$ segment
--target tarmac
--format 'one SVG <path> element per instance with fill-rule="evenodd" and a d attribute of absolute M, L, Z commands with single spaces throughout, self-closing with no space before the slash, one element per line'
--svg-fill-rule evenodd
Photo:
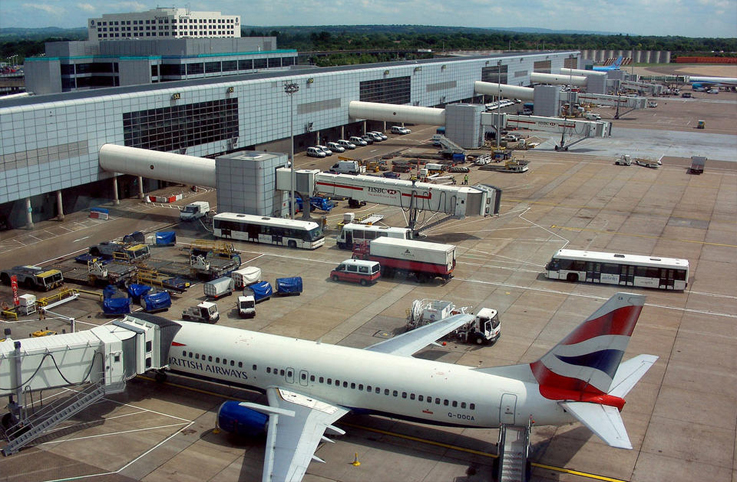
<path fill-rule="evenodd" d="M 302 276 L 305 288 L 301 296 L 274 299 L 258 304 L 254 320 L 237 319 L 234 296 L 218 302 L 222 316 L 220 324 L 361 348 L 402 331 L 411 301 L 424 298 L 451 300 L 458 306 L 499 309 L 503 333 L 496 345 L 479 347 L 452 342 L 427 348 L 416 356 L 471 366 L 491 366 L 531 362 L 537 359 L 618 290 L 615 286 L 548 281 L 542 273 L 545 264 L 560 247 L 684 258 L 692 265 L 688 289 L 682 292 L 635 289 L 648 297 L 625 358 L 648 352 L 660 358 L 629 395 L 622 413 L 634 450 L 611 449 L 580 424 L 532 428 L 533 480 L 556 481 L 601 480 L 643 482 L 708 480 L 718 482 L 737 481 L 735 454 L 737 443 L 737 202 L 737 93 L 698 95 L 693 101 L 658 98 L 658 108 L 628 113 L 615 121 L 612 138 L 584 140 L 566 152 L 553 151 L 560 135 L 548 134 L 539 148 L 517 154 L 530 162 L 528 173 L 495 173 L 471 168 L 470 183 L 490 184 L 504 190 L 499 216 L 448 221 L 426 231 L 427 240 L 458 245 L 459 256 L 454 278 L 448 283 L 385 279 L 370 287 L 330 281 L 329 270 L 351 254 L 335 247 L 336 226 L 346 212 L 383 214 L 385 225 L 405 226 L 406 212 L 373 204 L 351 211 L 343 201 L 332 212 L 312 214 L 326 219 L 329 228 L 325 246 L 312 252 L 237 242 L 244 264 L 259 266 L 268 281 L 283 276 Z M 259 481 L 263 464 L 263 439 L 243 441 L 214 431 L 216 410 L 225 399 L 264 401 L 262 394 L 171 375 L 164 385 L 142 376 L 130 381 L 124 394 L 110 396 L 16 455 L 0 459 L 0 480 L 14 482 L 63 480 L 146 481 Z M 326 464 L 311 463 L 305 482 L 397 481 L 490 481 L 498 431 L 435 427 L 375 416 L 348 415 L 336 424 L 347 432 L 315 452 Z M 179 224 L 177 207 L 127 199 L 111 209 L 110 221 L 90 220 L 85 212 L 67 215 L 65 220 L 38 223 L 34 229 L 0 232 L 0 267 L 34 263 L 52 265 L 64 256 L 133 231 L 176 230 L 179 246 L 211 236 L 202 224 Z M 41 328 L 69 330 L 65 317 L 75 317 L 80 329 L 107 323 L 96 299 L 86 297 L 59 307 L 42 322 L 35 317 L 0 321 L 18 340 Z M 434 126 L 412 126 L 413 133 L 343 154 L 365 159 L 408 149 L 428 148 Z M 200 283 L 174 299 L 174 306 L 163 316 L 177 320 L 181 310 L 204 299 Z M 614 157 L 622 154 L 663 159 L 659 169 L 613 165 Z M 213 191 L 193 193 L 182 187 L 170 187 L 163 194 L 187 193 L 180 205 L 195 200 L 217 201 Z M 327 169 L 336 157 L 321 160 L 297 156 L 295 167 Z M 687 174 L 692 154 L 709 158 L 703 175 Z M 187 260 L 179 248 L 158 248 L 153 256 Z M 35 404 L 59 395 L 51 391 L 35 395 Z M 0 301 L 10 300 L 10 288 L 1 286 Z M 695 130 L 694 119 L 704 119 L 706 130 Z M 614 117 L 610 109 L 598 109 L 604 119 Z M 435 218 L 425 214 L 419 222 L 430 223 Z"/>

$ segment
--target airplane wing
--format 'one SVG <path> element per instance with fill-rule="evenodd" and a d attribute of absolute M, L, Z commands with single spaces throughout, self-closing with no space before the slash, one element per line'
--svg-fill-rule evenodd
<path fill-rule="evenodd" d="M 324 462 L 313 454 L 321 441 L 333 442 L 322 434 L 328 429 L 339 434 L 345 434 L 342 430 L 331 425 L 349 411 L 345 408 L 320 401 L 286 389 L 272 387 L 267 390 L 269 406 L 245 402 L 240 405 L 265 413 L 269 415 L 266 449 L 262 481 L 267 482 L 279 481 L 290 482 L 301 482 L 311 460 Z"/>
<path fill-rule="evenodd" d="M 568 411 L 577 419 L 610 446 L 617 448 L 632 449 L 632 446 L 625 428 L 623 421 L 617 408 L 594 403 L 582 402 L 559 402 L 562 407 Z"/>
<path fill-rule="evenodd" d="M 383 353 L 404 356 L 410 356 L 426 346 L 434 342 L 440 338 L 473 320 L 475 316 L 468 314 L 456 315 L 434 322 L 384 341 L 378 343 L 366 348 L 366 350 Z"/>

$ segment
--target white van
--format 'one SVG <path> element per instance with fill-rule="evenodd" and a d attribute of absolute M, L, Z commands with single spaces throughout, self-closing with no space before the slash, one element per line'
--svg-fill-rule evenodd
<path fill-rule="evenodd" d="M 330 156 L 333 155 L 333 151 L 331 151 L 328 147 L 321 145 L 316 145 L 315 147 L 325 152 L 326 156 Z"/>
<path fill-rule="evenodd" d="M 322 150 L 315 147 L 308 147 L 307 151 L 307 155 L 311 157 L 324 158 L 328 155 Z"/>
<path fill-rule="evenodd" d="M 349 141 L 344 139 L 338 139 L 337 144 L 345 148 L 346 149 L 351 150 L 356 148 L 356 145 Z"/>
<path fill-rule="evenodd" d="M 335 142 L 329 142 L 328 141 L 327 146 L 330 150 L 334 152 L 341 153 L 345 152 L 346 148 Z"/>
<path fill-rule="evenodd" d="M 356 136 L 352 136 L 349 140 L 357 146 L 365 146 L 368 144 L 363 138 Z"/>
<path fill-rule="evenodd" d="M 394 134 L 398 134 L 403 135 L 412 133 L 411 132 L 411 130 L 405 127 L 399 126 L 392 126 L 391 131 Z"/>

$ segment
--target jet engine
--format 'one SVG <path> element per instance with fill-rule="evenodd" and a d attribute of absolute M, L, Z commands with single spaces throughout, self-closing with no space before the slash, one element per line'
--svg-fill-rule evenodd
<path fill-rule="evenodd" d="M 253 409 L 241 406 L 239 402 L 235 401 L 226 401 L 219 407 L 217 415 L 217 424 L 219 428 L 227 432 L 246 437 L 256 437 L 266 433 L 269 416 Z"/>

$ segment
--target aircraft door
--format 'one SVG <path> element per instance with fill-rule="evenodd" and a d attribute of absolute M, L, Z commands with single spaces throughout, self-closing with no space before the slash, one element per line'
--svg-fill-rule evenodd
<path fill-rule="evenodd" d="M 501 424 L 514 425 L 515 421 L 516 404 L 517 398 L 515 394 L 504 393 L 501 399 L 499 419 Z"/>
<path fill-rule="evenodd" d="M 305 370 L 300 370 L 299 375 L 299 384 L 303 386 L 308 386 L 309 378 L 309 373 Z"/>

